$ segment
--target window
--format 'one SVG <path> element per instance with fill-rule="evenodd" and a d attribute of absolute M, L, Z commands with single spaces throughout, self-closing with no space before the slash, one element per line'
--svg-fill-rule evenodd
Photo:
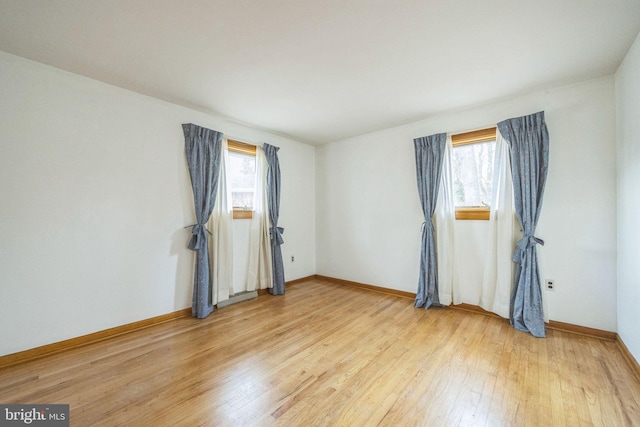
<path fill-rule="evenodd" d="M 229 173 L 228 180 L 232 195 L 233 215 L 233 219 L 248 219 L 252 218 L 254 194 L 255 190 L 256 158 L 256 147 L 251 145 L 232 140 L 228 140 L 228 158 L 229 162 L 228 169 Z"/>
<path fill-rule="evenodd" d="M 496 128 L 491 128 L 452 135 L 452 167 L 454 195 L 456 210 L 456 220 L 489 220 L 490 214 L 490 206 L 492 195 L 493 167 L 496 137 Z"/>

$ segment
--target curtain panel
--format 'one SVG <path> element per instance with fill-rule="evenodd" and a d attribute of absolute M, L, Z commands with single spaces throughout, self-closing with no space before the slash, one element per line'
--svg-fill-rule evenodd
<path fill-rule="evenodd" d="M 212 281 L 212 301 L 213 305 L 228 299 L 233 292 L 233 215 L 231 191 L 227 179 L 228 175 L 228 156 L 227 139 L 222 137 L 222 153 L 220 167 L 219 181 L 216 202 L 208 224 L 210 232 L 209 239 L 211 249 L 209 254 L 209 258 Z"/>
<path fill-rule="evenodd" d="M 246 290 L 251 291 L 259 289 L 273 288 L 272 260 L 271 243 L 269 231 L 268 193 L 266 184 L 267 178 L 267 161 L 262 147 L 256 147 L 256 172 L 254 200 L 253 206 L 254 208 L 250 228 L 250 242 L 249 257 Z"/>
<path fill-rule="evenodd" d="M 440 304 L 446 306 L 461 303 L 456 259 L 454 255 L 455 251 L 455 205 L 453 173 L 452 166 L 452 144 L 451 135 L 447 135 L 443 159 L 441 178 L 435 210 L 433 218 L 435 230 L 438 293 Z"/>
<path fill-rule="evenodd" d="M 518 241 L 513 259 L 517 264 L 515 270 L 514 287 L 511 298 L 510 311 L 510 322 L 517 329 L 528 332 L 537 337 L 545 337 L 544 319 L 536 245 L 545 243 L 534 235 L 541 209 L 548 168 L 549 146 L 549 137 L 543 111 L 531 115 L 509 119 L 498 123 L 498 130 L 509 146 L 516 215 L 523 233 L 522 239 Z"/>
<path fill-rule="evenodd" d="M 222 149 L 222 133 L 192 124 L 182 124 L 185 141 L 185 152 L 191 180 L 196 218 L 197 223 L 192 225 L 191 237 L 188 248 L 196 252 L 192 309 L 192 314 L 199 318 L 206 318 L 213 310 L 213 291 L 209 260 L 209 243 L 207 237 L 208 231 L 206 224 L 214 208 L 219 180 Z"/>
<path fill-rule="evenodd" d="M 278 157 L 277 153 L 280 148 L 265 143 L 263 147 L 268 166 L 267 173 L 267 185 L 268 207 L 271 224 L 270 232 L 272 259 L 273 286 L 269 292 L 274 295 L 281 295 L 285 293 L 285 280 L 281 246 L 284 242 L 282 235 L 285 229 L 278 226 L 280 201 L 281 179 L 281 175 Z"/>
<path fill-rule="evenodd" d="M 510 318 L 510 305 L 514 276 L 512 256 L 515 245 L 515 214 L 513 198 L 513 187 L 509 157 L 509 147 L 500 132 L 496 132 L 496 144 L 494 156 L 494 163 L 492 197 L 490 207 L 489 233 L 485 255 L 484 270 L 479 306 L 504 318 Z"/>
<path fill-rule="evenodd" d="M 447 135 L 444 133 L 414 139 L 418 193 L 425 220 L 422 226 L 421 254 L 418 289 L 414 305 L 415 307 L 428 308 L 432 306 L 440 306 L 438 283 L 437 258 L 434 228 L 432 220 L 437 202 Z"/>

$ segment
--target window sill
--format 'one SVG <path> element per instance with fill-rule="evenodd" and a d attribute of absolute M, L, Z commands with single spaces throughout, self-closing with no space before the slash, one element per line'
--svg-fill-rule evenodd
<path fill-rule="evenodd" d="M 252 219 L 253 210 L 248 210 L 234 209 L 233 212 L 233 219 Z"/>
<path fill-rule="evenodd" d="M 463 208 L 456 208 L 456 220 L 490 220 L 490 210 L 485 207 L 465 207 Z"/>

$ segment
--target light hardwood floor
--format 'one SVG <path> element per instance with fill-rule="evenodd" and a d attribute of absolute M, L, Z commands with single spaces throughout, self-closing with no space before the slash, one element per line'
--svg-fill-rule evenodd
<path fill-rule="evenodd" d="M 184 318 L 80 348 L 0 370 L 0 403 L 70 403 L 72 426 L 211 426 L 270 425 L 305 426 L 315 425 L 462 426 L 522 426 L 640 425 L 640 386 L 614 342 L 550 330 L 546 339 L 537 339 L 511 328 L 505 320 L 452 309 L 414 309 L 411 299 L 335 284 L 316 279 L 287 288 L 285 297 L 264 296 L 218 310 L 205 320 Z"/>

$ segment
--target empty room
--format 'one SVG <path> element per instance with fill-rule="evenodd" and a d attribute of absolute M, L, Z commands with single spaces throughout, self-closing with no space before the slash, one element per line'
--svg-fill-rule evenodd
<path fill-rule="evenodd" d="M 438 0 L 356 1 L 0 0 L 0 425 L 145 426 L 309 426 L 519 426 L 640 426 L 640 228 L 637 224 L 640 197 L 640 0 L 483 1 Z"/>

